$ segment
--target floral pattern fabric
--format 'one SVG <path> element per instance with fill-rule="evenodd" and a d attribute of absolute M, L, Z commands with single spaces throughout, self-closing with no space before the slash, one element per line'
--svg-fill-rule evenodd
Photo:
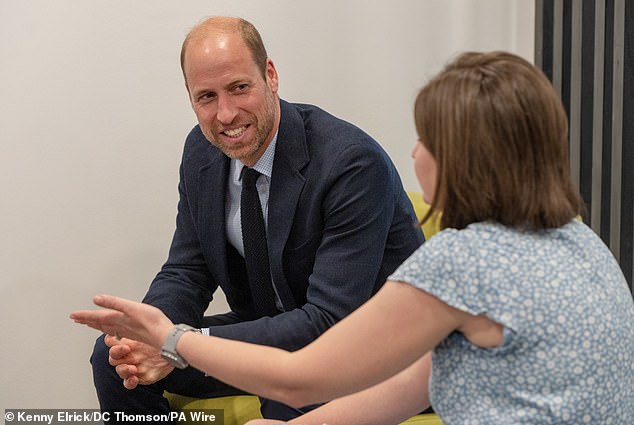
<path fill-rule="evenodd" d="M 430 392 L 431 403 L 445 425 L 578 424 L 634 424 L 634 303 L 620 268 L 605 244 L 583 223 L 575 220 L 563 227 L 536 232 L 513 229 L 494 223 L 475 223 L 462 230 L 447 229 L 432 237 L 395 271 L 390 280 L 406 282 L 433 295 L 449 305 L 475 315 L 485 315 L 504 326 L 504 341 L 500 347 L 490 349 L 478 348 L 456 331 L 434 348 Z"/>

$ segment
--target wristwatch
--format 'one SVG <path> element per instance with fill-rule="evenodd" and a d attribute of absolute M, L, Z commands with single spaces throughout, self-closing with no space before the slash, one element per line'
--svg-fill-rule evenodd
<path fill-rule="evenodd" d="M 189 366 L 187 362 L 177 353 L 176 346 L 179 340 L 184 333 L 191 331 L 200 333 L 200 330 L 185 324 L 176 324 L 170 331 L 161 350 L 161 356 L 176 368 L 183 369 Z"/>

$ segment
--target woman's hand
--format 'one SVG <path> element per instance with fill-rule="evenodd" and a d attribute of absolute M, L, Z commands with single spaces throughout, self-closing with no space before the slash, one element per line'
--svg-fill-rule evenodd
<path fill-rule="evenodd" d="M 70 318 L 77 323 L 86 325 L 118 338 L 124 337 L 148 344 L 160 349 L 164 343 L 168 333 L 174 325 L 160 310 L 151 305 L 140 303 L 109 295 L 96 295 L 93 300 L 94 304 L 105 308 L 105 310 L 89 310 L 72 312 Z"/>

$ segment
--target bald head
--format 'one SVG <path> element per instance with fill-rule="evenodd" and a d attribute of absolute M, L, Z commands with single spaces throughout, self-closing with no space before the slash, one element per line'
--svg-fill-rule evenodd
<path fill-rule="evenodd" d="M 228 35 L 234 35 L 238 34 L 251 53 L 252 58 L 254 62 L 261 71 L 263 77 L 265 76 L 268 56 L 260 35 L 256 28 L 249 22 L 241 18 L 220 16 L 216 16 L 205 19 L 191 30 L 186 37 L 182 45 L 180 58 L 181 62 L 181 67 L 186 81 L 187 77 L 185 70 L 186 51 L 190 44 L 212 38 L 216 38 Z"/>

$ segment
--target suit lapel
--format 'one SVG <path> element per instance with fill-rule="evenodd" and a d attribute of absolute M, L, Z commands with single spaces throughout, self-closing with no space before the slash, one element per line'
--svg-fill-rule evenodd
<path fill-rule="evenodd" d="M 268 241 L 271 269 L 277 292 L 284 307 L 288 311 L 297 307 L 283 272 L 283 251 L 289 236 L 300 195 L 304 186 L 305 179 L 301 171 L 309 161 L 303 119 L 293 106 L 281 100 L 281 119 L 275 154 L 269 199 L 268 224 Z"/>

